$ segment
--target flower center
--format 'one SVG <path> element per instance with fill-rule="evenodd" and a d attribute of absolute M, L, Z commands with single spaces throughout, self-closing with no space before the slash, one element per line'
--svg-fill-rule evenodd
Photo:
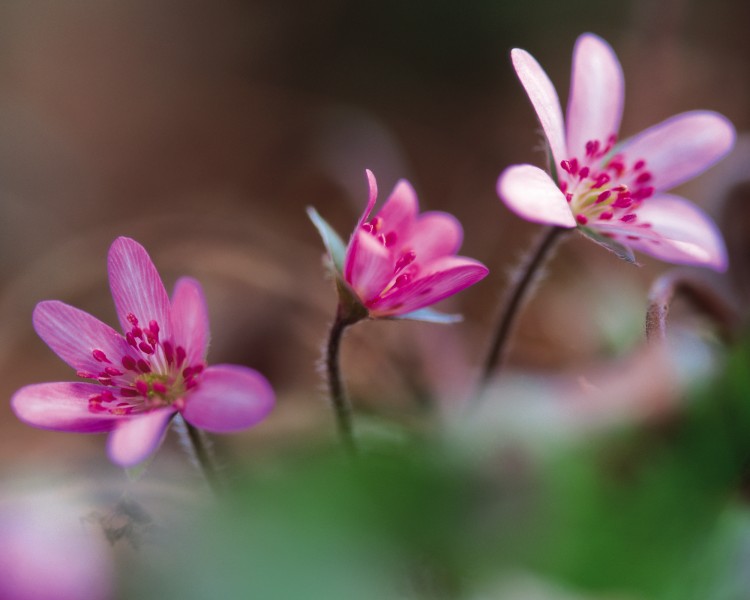
<path fill-rule="evenodd" d="M 606 143 L 595 140 L 587 141 L 585 154 L 582 158 L 574 157 L 560 162 L 559 186 L 569 203 L 577 222 L 581 225 L 586 225 L 592 222 L 618 220 L 626 224 L 635 222 L 637 218 L 636 211 L 643 201 L 654 194 L 654 187 L 650 184 L 654 176 L 648 171 L 646 161 L 639 158 L 631 162 L 622 154 L 610 155 L 617 137 L 611 134 Z"/>
<path fill-rule="evenodd" d="M 374 216 L 370 221 L 362 225 L 362 229 L 374 236 L 388 250 L 394 266 L 392 278 L 379 294 L 372 298 L 365 301 L 365 306 L 370 306 L 381 299 L 390 292 L 407 284 L 417 276 L 418 266 L 415 262 L 417 257 L 416 253 L 406 246 L 397 248 L 398 236 L 395 231 L 383 232 L 383 219 Z"/>
<path fill-rule="evenodd" d="M 99 373 L 77 372 L 81 378 L 95 379 L 104 387 L 103 392 L 90 396 L 88 407 L 91 412 L 125 415 L 144 412 L 154 409 L 181 403 L 186 393 L 197 386 L 200 375 L 204 368 L 204 363 L 187 364 L 187 354 L 183 346 L 175 346 L 174 340 L 161 340 L 160 335 L 161 329 L 157 322 L 152 320 L 147 327 L 141 327 L 133 313 L 126 316 L 132 328 L 124 335 L 131 350 L 120 357 L 118 367 L 101 349 L 92 349 L 92 357 L 103 366 Z"/>

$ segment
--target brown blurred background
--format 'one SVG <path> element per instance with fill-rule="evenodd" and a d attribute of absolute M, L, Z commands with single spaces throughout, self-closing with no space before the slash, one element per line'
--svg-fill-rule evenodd
<path fill-rule="evenodd" d="M 573 42 L 580 33 L 591 30 L 611 42 L 624 66 L 627 93 L 623 137 L 681 111 L 706 107 L 726 114 L 742 132 L 750 116 L 750 5 L 740 0 L 625 0 L 613 3 L 590 0 L 369 1 L 109 0 L 5 0 L 0 7 L 0 394 L 0 471 L 21 471 L 30 464 L 63 469 L 79 461 L 103 461 L 104 438 L 38 431 L 18 423 L 7 405 L 13 391 L 26 383 L 72 379 L 73 373 L 33 333 L 30 316 L 36 301 L 57 298 L 85 309 L 111 323 L 116 323 L 106 277 L 106 250 L 116 235 L 131 235 L 147 247 L 169 287 L 184 273 L 200 278 L 207 292 L 212 320 L 211 362 L 238 362 L 266 373 L 278 393 L 279 406 L 268 422 L 226 441 L 236 453 L 299 445 L 332 427 L 316 365 L 335 303 L 334 291 L 321 266 L 322 246 L 304 211 L 311 204 L 347 237 L 366 201 L 365 167 L 375 171 L 383 199 L 400 176 L 413 182 L 424 208 L 453 211 L 466 231 L 462 253 L 482 260 L 492 268 L 489 278 L 442 306 L 467 315 L 461 326 L 364 322 L 344 342 L 344 371 L 358 408 L 403 420 L 420 417 L 432 397 L 457 403 L 475 375 L 507 276 L 538 228 L 514 216 L 499 203 L 493 187 L 501 169 L 512 162 L 542 162 L 535 116 L 511 68 L 508 53 L 513 46 L 528 49 L 548 71 L 565 103 Z M 571 369 L 640 339 L 647 283 L 667 267 L 644 256 L 639 270 L 577 238 L 564 243 L 516 332 L 510 363 L 516 367 Z M 731 167 L 679 190 L 709 210 L 719 211 Z"/>

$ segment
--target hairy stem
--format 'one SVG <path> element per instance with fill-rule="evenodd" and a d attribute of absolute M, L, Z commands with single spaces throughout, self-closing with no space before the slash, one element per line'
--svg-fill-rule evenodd
<path fill-rule="evenodd" d="M 216 494 L 220 493 L 222 487 L 222 483 L 218 474 L 214 457 L 204 433 L 180 417 L 179 418 L 184 426 L 184 433 L 198 465 L 206 480 L 209 485 Z"/>
<path fill-rule="evenodd" d="M 646 336 L 649 343 L 662 342 L 666 337 L 666 330 L 667 320 L 671 305 L 676 296 L 683 296 L 694 308 L 712 319 L 718 327 L 719 334 L 726 340 L 730 340 L 736 331 L 739 324 L 739 318 L 736 312 L 725 299 L 721 296 L 705 281 L 680 269 L 676 269 L 661 276 L 652 285 L 649 293 L 646 320 Z"/>
<path fill-rule="evenodd" d="M 525 256 L 518 270 L 518 276 L 507 292 L 501 311 L 497 327 L 488 353 L 485 361 L 480 381 L 480 391 L 484 388 L 492 375 L 499 373 L 504 360 L 507 343 L 511 332 L 527 294 L 540 271 L 558 240 L 560 235 L 568 230 L 564 228 L 554 226 L 546 229 L 539 238 L 529 254 Z"/>
<path fill-rule="evenodd" d="M 351 454 L 356 454 L 357 449 L 353 434 L 351 406 L 347 398 L 341 377 L 339 356 L 342 337 L 345 329 L 355 321 L 346 316 L 344 309 L 339 305 L 333 325 L 330 332 L 326 355 L 326 366 L 330 395 L 339 434 L 345 448 Z"/>

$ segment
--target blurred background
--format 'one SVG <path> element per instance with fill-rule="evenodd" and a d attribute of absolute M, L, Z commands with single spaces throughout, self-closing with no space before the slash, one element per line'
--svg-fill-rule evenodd
<path fill-rule="evenodd" d="M 268 420 L 248 432 L 220 439 L 218 450 L 246 464 L 305 448 L 310 441 L 334 436 L 317 363 L 337 299 L 322 265 L 322 245 L 304 210 L 313 205 L 346 239 L 367 200 L 365 167 L 375 171 L 383 200 L 400 177 L 412 181 L 423 208 L 455 213 L 465 228 L 463 253 L 489 265 L 491 276 L 438 308 L 465 314 L 464 324 L 449 326 L 368 321 L 354 328 L 344 341 L 343 369 L 358 411 L 409 425 L 461 406 L 476 377 L 507 279 L 539 228 L 508 212 L 494 194 L 496 177 L 508 163 L 544 163 L 536 117 L 509 63 L 510 48 L 524 47 L 542 63 L 566 103 L 572 47 L 578 34 L 592 30 L 611 43 L 622 63 L 627 86 L 622 138 L 675 114 L 690 109 L 713 109 L 731 118 L 740 134 L 750 126 L 750 5 L 740 0 L 624 0 L 614 3 L 585 0 L 370 1 L 110 0 L 3 0 L 0 9 L 0 396 L 6 399 L 27 383 L 72 379 L 71 370 L 38 339 L 31 326 L 31 313 L 38 300 L 60 299 L 116 324 L 106 273 L 106 251 L 115 236 L 129 235 L 146 246 L 169 288 L 181 274 L 196 276 L 206 289 L 213 327 L 209 361 L 247 364 L 267 375 L 278 393 L 278 407 Z M 641 255 L 642 268 L 632 267 L 575 235 L 562 245 L 518 327 L 509 356 L 510 371 L 581 375 L 605 359 L 617 360 L 642 342 L 646 292 L 652 280 L 670 267 Z M 18 423 L 6 401 L 0 404 L 0 488 L 14 489 L 19 478 L 74 479 L 86 472 L 127 487 L 127 481 L 104 457 L 104 437 L 38 431 Z M 733 270 L 726 276 L 705 275 L 741 309 L 748 270 L 746 179 L 750 153 L 742 139 L 734 156 L 678 191 L 711 213 L 726 228 Z M 178 480 L 187 473 L 173 439 L 152 465 L 155 473 Z M 687 311 L 677 312 L 690 329 L 707 329 Z"/>

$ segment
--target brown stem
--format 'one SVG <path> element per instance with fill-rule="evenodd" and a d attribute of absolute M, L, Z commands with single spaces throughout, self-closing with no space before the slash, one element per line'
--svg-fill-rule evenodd
<path fill-rule="evenodd" d="M 346 311 L 340 304 L 337 310 L 336 316 L 330 332 L 326 355 L 326 366 L 331 400 L 340 437 L 345 448 L 351 454 L 357 454 L 357 449 L 353 434 L 351 406 L 347 398 L 341 377 L 339 356 L 341 341 L 345 329 L 355 321 L 347 317 Z"/>
<path fill-rule="evenodd" d="M 546 229 L 538 239 L 531 252 L 525 256 L 518 270 L 518 276 L 506 295 L 493 340 L 485 361 L 480 381 L 480 391 L 484 388 L 492 375 L 499 372 L 504 361 L 507 342 L 524 300 L 531 286 L 555 245 L 560 235 L 568 230 L 564 228 L 554 226 Z"/>
<path fill-rule="evenodd" d="M 739 324 L 739 318 L 737 313 L 727 300 L 710 287 L 708 283 L 696 276 L 679 269 L 675 269 L 659 277 L 652 285 L 649 293 L 646 320 L 646 335 L 648 343 L 658 343 L 664 341 L 666 334 L 667 319 L 672 302 L 677 295 L 682 296 L 697 310 L 709 317 L 718 325 L 719 332 L 723 339 L 728 340 L 732 338 Z"/>

